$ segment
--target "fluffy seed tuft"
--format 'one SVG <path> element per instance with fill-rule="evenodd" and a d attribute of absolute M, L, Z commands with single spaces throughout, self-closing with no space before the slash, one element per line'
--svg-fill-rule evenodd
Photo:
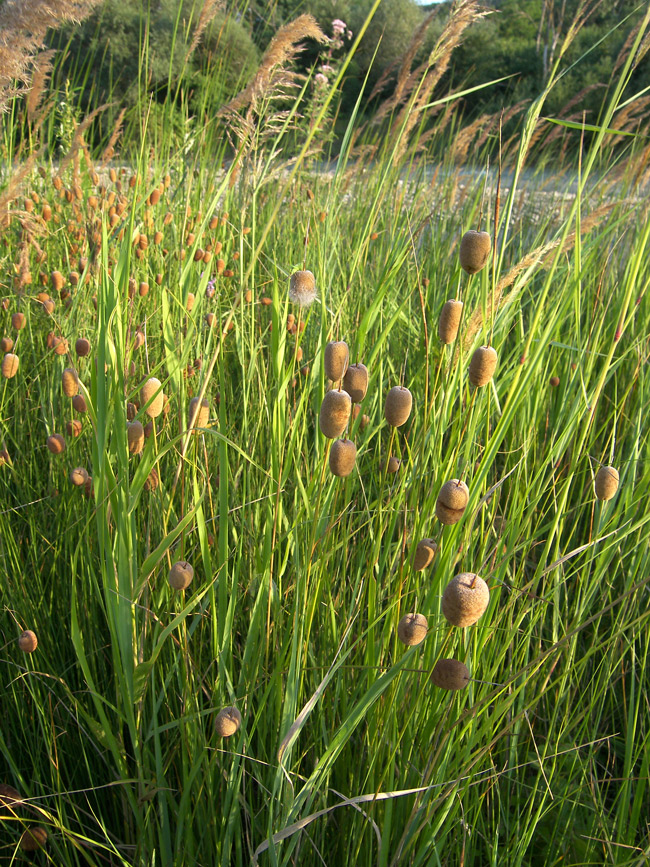
<path fill-rule="evenodd" d="M 315 277 L 311 271 L 305 270 L 295 272 L 290 276 L 289 297 L 290 301 L 297 304 L 302 307 L 309 307 L 314 301 L 316 297 Z"/>

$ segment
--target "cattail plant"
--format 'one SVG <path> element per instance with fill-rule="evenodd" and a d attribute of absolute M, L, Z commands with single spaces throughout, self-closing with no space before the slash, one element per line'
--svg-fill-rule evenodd
<path fill-rule="evenodd" d="M 36 852 L 40 849 L 44 848 L 47 841 L 47 831 L 38 824 L 32 828 L 26 828 L 22 834 L 19 845 L 23 852 Z"/>
<path fill-rule="evenodd" d="M 346 341 L 331 341 L 326 345 L 324 353 L 324 367 L 326 376 L 335 383 L 341 380 L 347 369 L 349 358 L 349 350 Z"/>
<path fill-rule="evenodd" d="M 13 339 L 9 337 L 3 337 L 0 343 L 0 351 L 3 353 L 9 353 L 13 349 L 14 343 Z"/>
<path fill-rule="evenodd" d="M 428 629 L 428 622 L 424 615 L 416 613 L 410 613 L 403 616 L 399 622 L 397 627 L 398 637 L 401 642 L 407 646 L 415 646 L 420 644 L 426 637 Z"/>
<path fill-rule="evenodd" d="M 412 394 L 408 388 L 401 386 L 396 386 L 391 388 L 386 397 L 384 412 L 386 420 L 390 426 L 395 427 L 402 426 L 408 419 L 410 415 L 412 407 Z"/>
<path fill-rule="evenodd" d="M 65 396 L 72 398 L 79 392 L 79 381 L 77 372 L 72 368 L 65 368 L 62 374 L 62 386 Z"/>
<path fill-rule="evenodd" d="M 87 406 L 85 398 L 82 394 L 77 394 L 72 397 L 72 405 L 75 411 L 81 413 L 87 412 Z"/>
<path fill-rule="evenodd" d="M 81 357 L 85 357 L 90 353 L 91 347 L 90 342 L 85 338 L 79 338 L 75 341 L 75 349 L 77 356 Z"/>
<path fill-rule="evenodd" d="M 452 691 L 463 689 L 468 685 L 470 678 L 470 674 L 469 670 L 465 664 L 453 658 L 439 659 L 432 670 L 431 679 L 434 685 L 440 688 Z"/>
<path fill-rule="evenodd" d="M 463 303 L 459 301 L 451 299 L 444 303 L 440 316 L 438 326 L 438 332 L 441 342 L 446 345 L 453 343 L 457 336 L 463 309 Z"/>
<path fill-rule="evenodd" d="M 476 349 L 471 359 L 468 374 L 470 383 L 476 387 L 481 387 L 489 383 L 493 376 L 497 365 L 498 357 L 495 349 L 491 346 L 481 346 Z"/>
<path fill-rule="evenodd" d="M 346 391 L 340 390 L 331 390 L 325 394 L 320 410 L 319 421 L 320 429 L 324 436 L 331 439 L 335 439 L 341 435 L 347 426 L 350 416 L 352 403 L 350 396 Z"/>
<path fill-rule="evenodd" d="M 21 330 L 25 327 L 26 321 L 25 315 L 21 312 L 15 312 L 11 318 L 12 327 L 16 330 Z"/>
<path fill-rule="evenodd" d="M 77 487 L 80 487 L 84 485 L 88 479 L 88 474 L 84 467 L 76 467 L 71 470 L 69 477 L 72 484 Z"/>
<path fill-rule="evenodd" d="M 452 525 L 458 522 L 462 517 L 469 500 L 469 491 L 467 485 L 462 481 L 457 479 L 453 479 L 446 482 L 441 488 L 436 501 L 436 515 L 441 522 L 446 525 Z"/>
<path fill-rule="evenodd" d="M 596 474 L 594 483 L 595 489 L 595 494 L 598 500 L 603 501 L 607 501 L 613 498 L 617 491 L 619 483 L 619 473 L 617 469 L 612 466 L 602 466 Z"/>
<path fill-rule="evenodd" d="M 13 378 L 17 374 L 19 367 L 19 360 L 18 356 L 9 352 L 4 355 L 1 367 L 2 376 L 7 379 Z"/>
<path fill-rule="evenodd" d="M 476 623 L 486 610 L 489 602 L 489 590 L 485 581 L 474 573 L 460 573 L 451 580 L 444 589 L 442 599 L 442 613 L 450 624 L 460 627 L 465 627 Z"/>
<path fill-rule="evenodd" d="M 209 422 L 210 408 L 208 400 L 204 398 L 199 405 L 199 397 L 195 397 L 190 400 L 189 409 L 189 419 L 191 424 L 196 412 L 196 415 L 192 427 L 198 434 L 198 429 L 207 427 Z"/>
<path fill-rule="evenodd" d="M 36 650 L 38 643 L 36 634 L 31 630 L 24 630 L 18 638 L 18 645 L 21 651 L 32 654 Z"/>
<path fill-rule="evenodd" d="M 215 722 L 215 726 L 216 732 L 219 737 L 229 737 L 235 734 L 239 729 L 241 725 L 242 719 L 240 711 L 234 706 L 230 706 L 222 709 L 217 715 Z"/>
<path fill-rule="evenodd" d="M 351 399 L 354 404 L 359 404 L 364 398 L 367 392 L 369 377 L 368 371 L 365 365 L 361 363 L 357 363 L 349 366 L 345 372 L 343 379 L 343 387 L 350 395 Z"/>
<path fill-rule="evenodd" d="M 57 455 L 62 453 L 65 451 L 66 445 L 65 440 L 62 435 L 56 433 L 48 436 L 46 443 L 47 447 L 51 453 Z"/>
<path fill-rule="evenodd" d="M 295 271 L 290 277 L 289 294 L 290 301 L 297 304 L 301 307 L 309 307 L 314 301 L 316 297 L 316 288 L 314 275 L 310 270 Z"/>
<path fill-rule="evenodd" d="M 347 439 L 343 440 L 339 439 L 334 442 L 329 453 L 329 466 L 333 475 L 340 477 L 347 477 L 352 473 L 355 463 L 357 450 L 355 445 L 351 440 Z"/>
<path fill-rule="evenodd" d="M 159 416 L 163 410 L 164 398 L 161 381 L 152 376 L 143 386 L 141 390 L 141 401 L 145 411 L 151 418 L 155 418 Z"/>
<path fill-rule="evenodd" d="M 172 589 L 179 591 L 184 590 L 188 587 L 192 581 L 194 573 L 193 568 L 187 561 L 177 561 L 171 568 L 168 575 L 168 581 Z"/>
<path fill-rule="evenodd" d="M 426 538 L 418 542 L 414 556 L 413 563 L 413 567 L 415 571 L 421 571 L 425 569 L 432 563 L 437 551 L 437 545 L 432 539 Z"/>
<path fill-rule="evenodd" d="M 491 247 L 491 242 L 490 235 L 486 232 L 476 231 L 470 230 L 464 234 L 461 240 L 459 254 L 461 267 L 469 274 L 472 275 L 480 271 L 487 263 Z"/>
<path fill-rule="evenodd" d="M 144 448 L 144 429 L 142 424 L 139 420 L 135 420 L 127 424 L 127 436 L 128 450 L 130 454 L 140 454 Z"/>

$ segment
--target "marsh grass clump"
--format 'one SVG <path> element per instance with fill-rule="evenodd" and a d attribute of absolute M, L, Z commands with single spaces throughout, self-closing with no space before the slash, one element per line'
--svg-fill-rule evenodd
<path fill-rule="evenodd" d="M 38 645 L 37 635 L 31 630 L 24 630 L 18 638 L 18 645 L 21 651 L 32 654 L 35 651 Z"/>
<path fill-rule="evenodd" d="M 596 498 L 601 501 L 607 501 L 613 498 L 618 489 L 619 481 L 619 472 L 614 466 L 601 466 L 596 474 L 594 484 Z"/>
<path fill-rule="evenodd" d="M 355 444 L 349 439 L 342 440 L 338 439 L 333 443 L 329 455 L 329 466 L 333 475 L 340 477 L 348 477 L 352 472 L 355 465 L 357 450 Z"/>
<path fill-rule="evenodd" d="M 465 688 L 468 684 L 470 679 L 470 674 L 469 670 L 465 664 L 453 658 L 439 659 L 432 670 L 431 679 L 435 686 L 446 690 L 455 691 Z"/>
<path fill-rule="evenodd" d="M 352 404 L 350 396 L 345 390 L 331 390 L 325 394 L 321 407 L 319 417 L 319 423 L 322 434 L 330 439 L 335 439 L 343 433 L 348 423 L 350 417 Z"/>
<path fill-rule="evenodd" d="M 349 349 L 345 341 L 331 341 L 325 346 L 324 357 L 324 366 L 326 375 L 331 381 L 336 382 L 340 381 L 347 370 L 349 358 Z"/>
<path fill-rule="evenodd" d="M 461 240 L 459 254 L 461 266 L 469 275 L 473 275 L 483 269 L 487 262 L 491 248 L 491 242 L 490 235 L 486 232 L 470 230 L 465 233 Z"/>
<path fill-rule="evenodd" d="M 464 481 L 457 479 L 451 479 L 443 484 L 438 495 L 436 502 L 436 515 L 441 522 L 446 525 L 452 525 L 458 522 L 462 517 L 469 500 L 469 489 Z"/>
<path fill-rule="evenodd" d="M 410 415 L 412 407 L 412 395 L 409 389 L 403 386 L 396 386 L 391 388 L 386 397 L 384 412 L 386 420 L 391 427 L 399 427 L 406 423 Z"/>
<path fill-rule="evenodd" d="M 428 629 L 428 622 L 424 615 L 417 613 L 410 613 L 403 616 L 398 624 L 397 631 L 399 640 L 407 646 L 415 646 L 420 644 L 426 637 Z"/>
<path fill-rule="evenodd" d="M 9 352 L 4 355 L 1 367 L 2 376 L 7 379 L 13 378 L 17 374 L 19 367 L 19 360 L 18 356 Z"/>
<path fill-rule="evenodd" d="M 438 332 L 441 342 L 446 345 L 453 343 L 456 339 L 462 315 L 463 303 L 459 301 L 451 299 L 444 303 L 440 316 L 438 326 Z"/>
<path fill-rule="evenodd" d="M 145 411 L 150 418 L 156 418 L 163 412 L 164 396 L 161 382 L 157 378 L 153 377 L 146 381 L 141 390 L 141 403 Z"/>
<path fill-rule="evenodd" d="M 367 392 L 369 377 L 368 371 L 365 365 L 361 363 L 357 363 L 349 366 L 345 372 L 343 379 L 343 387 L 350 395 L 351 399 L 354 404 L 359 404 L 364 398 Z"/>
<path fill-rule="evenodd" d="M 413 567 L 415 571 L 421 571 L 425 569 L 432 563 L 437 551 L 438 547 L 433 539 L 425 538 L 418 542 L 414 556 L 413 563 Z"/>
<path fill-rule="evenodd" d="M 481 387 L 489 383 L 493 376 L 497 365 L 498 356 L 493 346 L 481 346 L 476 349 L 470 362 L 469 371 L 469 377 L 470 383 L 476 387 Z"/>
<path fill-rule="evenodd" d="M 184 590 L 192 583 L 194 573 L 193 568 L 187 561 L 178 561 L 172 565 L 168 575 L 168 581 L 173 590 L 179 591 Z"/>
<path fill-rule="evenodd" d="M 309 307 L 314 301 L 316 297 L 316 291 L 315 278 L 312 272 L 308 270 L 295 271 L 290 277 L 289 294 L 289 299 L 301 307 Z"/>
<path fill-rule="evenodd" d="M 215 726 L 216 732 L 219 737 L 229 737 L 235 734 L 239 729 L 241 725 L 242 719 L 240 711 L 234 706 L 230 706 L 222 709 L 217 715 L 215 722 Z"/>
<path fill-rule="evenodd" d="M 486 610 L 489 603 L 489 590 L 485 581 L 476 574 L 472 573 L 460 573 L 449 582 L 443 591 L 442 602 L 442 613 L 451 625 L 465 627 L 476 623 Z"/>

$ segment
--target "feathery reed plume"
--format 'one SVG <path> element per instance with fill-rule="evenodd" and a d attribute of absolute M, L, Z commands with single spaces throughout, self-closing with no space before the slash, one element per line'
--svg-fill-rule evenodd
<path fill-rule="evenodd" d="M 56 52 L 53 50 L 48 50 L 39 53 L 34 59 L 33 64 L 33 71 L 31 84 L 26 96 L 26 107 L 27 119 L 31 123 L 36 120 L 38 110 L 40 106 L 53 65 L 53 59 Z"/>
<path fill-rule="evenodd" d="M 222 8 L 222 4 L 221 0 L 204 0 L 190 46 L 185 57 L 185 64 L 199 44 L 206 29 L 217 13 Z"/>
<path fill-rule="evenodd" d="M 99 114 L 107 109 L 111 104 L 105 103 L 92 110 L 75 128 L 72 144 L 69 151 L 64 156 L 61 161 L 58 172 L 60 178 L 70 162 L 75 162 L 75 177 L 78 173 L 78 155 L 80 150 L 86 151 L 87 146 L 83 137 L 85 132 L 90 126 L 93 121 Z"/>
<path fill-rule="evenodd" d="M 124 117 L 126 113 L 126 109 L 124 108 L 120 110 L 107 145 L 102 154 L 100 162 L 104 166 L 111 159 L 114 154 L 114 147 L 121 134 Z"/>
<path fill-rule="evenodd" d="M 43 44 L 48 29 L 56 29 L 65 22 L 79 22 L 90 14 L 97 0 L 12 0 L 6 0 L 0 7 L 0 32 L 2 36 L 0 43 L 0 111 L 6 111 L 9 100 L 16 92 L 14 81 L 26 83 L 27 71 L 34 56 Z"/>
<path fill-rule="evenodd" d="M 280 28 L 271 41 L 252 80 L 230 103 L 220 110 L 219 114 L 223 115 L 238 111 L 250 104 L 255 104 L 277 86 L 288 83 L 288 78 L 278 79 L 277 71 L 288 64 L 301 49 L 299 42 L 307 37 L 323 44 L 327 43 L 328 39 L 311 15 L 303 14 L 292 22 Z"/>

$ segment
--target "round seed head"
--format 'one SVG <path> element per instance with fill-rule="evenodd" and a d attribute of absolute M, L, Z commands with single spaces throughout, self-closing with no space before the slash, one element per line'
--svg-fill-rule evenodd
<path fill-rule="evenodd" d="M 427 620 L 424 615 L 415 613 L 410 613 L 403 616 L 399 622 L 397 630 L 399 640 L 404 644 L 408 646 L 414 646 L 420 644 L 426 637 L 428 626 Z"/>
<path fill-rule="evenodd" d="M 8 352 L 4 355 L 1 367 L 2 376 L 7 379 L 12 378 L 17 374 L 19 367 L 19 359 L 17 355 Z"/>
<path fill-rule="evenodd" d="M 77 356 L 82 357 L 87 356 L 90 352 L 91 346 L 89 341 L 85 338 L 77 338 L 75 345 L 75 349 Z"/>
<path fill-rule="evenodd" d="M 136 420 L 127 424 L 127 435 L 128 449 L 130 454 L 139 454 L 143 451 L 145 438 L 143 424 L 138 420 Z"/>
<path fill-rule="evenodd" d="M 75 394 L 72 398 L 72 404 L 75 411 L 81 413 L 85 413 L 87 410 L 87 405 L 84 396 L 80 394 Z"/>
<path fill-rule="evenodd" d="M 603 466 L 598 471 L 595 478 L 595 493 L 598 500 L 607 501 L 614 497 L 617 491 L 619 482 L 619 474 L 616 468 L 609 466 Z"/>
<path fill-rule="evenodd" d="M 157 378 L 152 377 L 144 384 L 141 390 L 141 398 L 142 406 L 145 407 L 145 411 L 151 418 L 155 418 L 160 415 L 163 409 L 164 398 L 161 383 Z M 149 406 L 144 406 L 150 401 Z"/>
<path fill-rule="evenodd" d="M 431 680 L 435 686 L 452 691 L 463 689 L 468 685 L 470 677 L 469 669 L 461 662 L 455 659 L 451 658 L 449 659 L 440 659 L 435 665 L 431 675 Z"/>
<path fill-rule="evenodd" d="M 222 709 L 218 714 L 215 720 L 215 726 L 217 735 L 221 737 L 229 737 L 235 734 L 240 728 L 242 719 L 239 710 L 234 706 L 230 706 Z"/>
<path fill-rule="evenodd" d="M 0 343 L 0 352 L 7 353 L 11 351 L 14 345 L 13 339 L 9 337 L 3 337 Z"/>
<path fill-rule="evenodd" d="M 190 584 L 193 578 L 193 568 L 187 561 L 177 561 L 171 568 L 168 577 L 169 585 L 175 590 L 185 590 Z"/>
<path fill-rule="evenodd" d="M 400 467 L 401 463 L 399 459 L 394 456 L 390 456 L 387 463 L 382 461 L 380 468 L 383 472 L 385 470 L 389 474 L 393 474 L 397 473 Z"/>
<path fill-rule="evenodd" d="M 453 343 L 456 339 L 462 314 L 463 303 L 456 300 L 448 300 L 443 306 L 439 320 L 438 329 L 439 337 L 442 343 L 447 345 Z"/>
<path fill-rule="evenodd" d="M 189 406 L 189 420 L 191 420 L 196 412 L 196 417 L 192 428 L 203 428 L 207 427 L 209 422 L 210 408 L 208 400 L 204 398 L 201 402 L 201 406 L 197 408 L 199 401 L 197 396 L 191 399 Z"/>
<path fill-rule="evenodd" d="M 63 287 L 65 283 L 65 279 L 60 271 L 53 271 L 51 274 L 51 279 L 52 287 L 55 292 L 60 292 Z"/>
<path fill-rule="evenodd" d="M 21 805 L 23 800 L 19 792 L 13 787 L 7 784 L 2 783 L 0 786 L 0 809 L 5 808 L 12 808 Z"/>
<path fill-rule="evenodd" d="M 432 563 L 437 551 L 437 545 L 432 539 L 426 538 L 418 542 L 415 553 L 413 563 L 413 567 L 415 571 L 420 571 L 425 569 Z"/>
<path fill-rule="evenodd" d="M 489 590 L 485 581 L 474 573 L 459 573 L 444 589 L 442 599 L 442 613 L 451 625 L 462 627 L 469 626 L 477 622 L 487 608 L 489 601 Z"/>
<path fill-rule="evenodd" d="M 62 453 L 65 451 L 66 445 L 65 441 L 62 435 L 55 433 L 47 438 L 46 444 L 51 453 L 57 455 Z"/>
<path fill-rule="evenodd" d="M 62 385 L 64 394 L 70 398 L 77 394 L 79 389 L 79 381 L 77 372 L 72 368 L 67 368 L 63 370 L 62 379 Z"/>
<path fill-rule="evenodd" d="M 18 643 L 20 650 L 26 653 L 32 653 L 37 649 L 38 642 L 36 634 L 31 630 L 24 630 L 18 638 Z"/>
<path fill-rule="evenodd" d="M 335 439 L 341 435 L 347 426 L 350 417 L 351 409 L 351 399 L 349 394 L 345 391 L 332 390 L 326 393 L 321 406 L 319 418 L 320 429 L 324 436 L 331 439 Z"/>
<path fill-rule="evenodd" d="M 350 439 L 344 440 L 336 440 L 332 445 L 329 456 L 329 463 L 330 469 L 333 475 L 341 477 L 347 477 L 352 473 L 355 463 L 357 450 L 355 445 Z"/>
<path fill-rule="evenodd" d="M 25 315 L 21 312 L 16 312 L 11 316 L 12 327 L 16 330 L 20 330 L 24 328 L 26 323 Z"/>
<path fill-rule="evenodd" d="M 344 375 L 343 384 L 344 388 L 349 393 L 353 403 L 358 404 L 363 400 L 367 392 L 369 376 L 368 371 L 365 365 L 361 363 L 356 363 L 348 367 Z"/>
<path fill-rule="evenodd" d="M 47 831 L 43 828 L 39 826 L 35 826 L 25 830 L 22 835 L 19 844 L 20 849 L 25 852 L 34 852 L 45 847 L 47 840 Z"/>
<path fill-rule="evenodd" d="M 311 271 L 305 270 L 295 272 L 290 276 L 289 298 L 292 302 L 297 304 L 302 307 L 308 307 L 312 304 L 316 297 L 315 277 Z"/>
<path fill-rule="evenodd" d="M 461 240 L 459 253 L 461 266 L 469 275 L 474 274 L 480 271 L 487 263 L 491 247 L 491 241 L 489 233 L 470 230 L 464 234 Z"/>
<path fill-rule="evenodd" d="M 324 365 L 326 376 L 334 382 L 338 382 L 343 376 L 347 368 L 349 359 L 349 350 L 345 341 L 334 341 L 328 343 L 325 348 L 324 357 Z"/>
<path fill-rule="evenodd" d="M 472 385 L 479 387 L 486 385 L 492 378 L 497 365 L 498 357 L 495 349 L 490 346 L 481 346 L 476 349 L 470 362 L 469 371 L 469 379 Z"/>
<path fill-rule="evenodd" d="M 81 434 L 82 430 L 82 423 L 78 419 L 74 419 L 66 422 L 66 431 L 69 437 L 77 437 Z"/>
<path fill-rule="evenodd" d="M 408 388 L 401 386 L 396 386 L 391 388 L 386 397 L 384 414 L 389 425 L 396 427 L 403 425 L 408 420 L 412 407 L 412 395 Z"/>
<path fill-rule="evenodd" d="M 72 469 L 69 476 L 71 483 L 75 486 L 79 487 L 83 486 L 86 482 L 88 478 L 88 474 L 84 467 L 77 467 Z"/>
<path fill-rule="evenodd" d="M 560 382 L 560 378 L 556 375 L 555 375 L 550 378 L 549 383 L 551 387 L 555 388 L 559 386 Z"/>
<path fill-rule="evenodd" d="M 153 467 L 144 483 L 144 489 L 147 491 L 152 491 L 156 490 L 159 485 L 160 480 L 159 475 L 156 469 Z"/>

